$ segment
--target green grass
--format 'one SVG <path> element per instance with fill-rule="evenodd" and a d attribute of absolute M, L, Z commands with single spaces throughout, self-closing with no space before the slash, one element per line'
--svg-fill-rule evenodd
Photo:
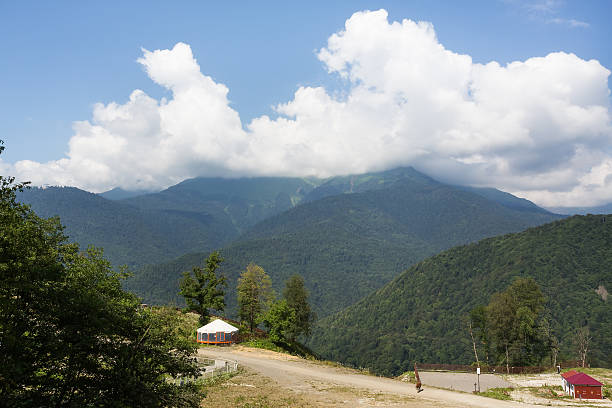
<path fill-rule="evenodd" d="M 552 386 L 530 387 L 526 388 L 534 395 L 541 398 L 561 400 L 573 399 L 573 397 L 563 394 L 559 395 L 564 389 L 559 385 L 557 386 Z"/>
<path fill-rule="evenodd" d="M 268 339 L 253 339 L 240 343 L 242 345 L 248 347 L 264 349 L 282 353 L 288 353 L 288 351 L 278 346 Z"/>
<path fill-rule="evenodd" d="M 511 386 L 507 388 L 492 388 L 486 391 L 479 394 L 480 395 L 491 398 L 502 400 L 511 400 L 510 392 L 514 390 Z"/>
<path fill-rule="evenodd" d="M 197 381 L 198 384 L 204 387 L 209 387 L 217 385 L 222 383 L 239 374 L 243 372 L 243 369 L 239 367 L 237 371 L 225 373 L 208 378 L 199 378 Z"/>
<path fill-rule="evenodd" d="M 297 342 L 285 341 L 287 342 L 274 342 L 267 338 L 254 338 L 240 343 L 242 346 L 264 349 L 297 356 L 307 359 L 314 360 L 319 360 L 318 356 L 307 347 Z"/>

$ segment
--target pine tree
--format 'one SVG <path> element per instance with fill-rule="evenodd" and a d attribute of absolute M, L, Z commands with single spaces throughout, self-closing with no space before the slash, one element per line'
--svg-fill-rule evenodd
<path fill-rule="evenodd" d="M 299 335 L 309 336 L 311 329 L 311 325 L 315 318 L 315 314 L 311 310 L 308 300 L 308 292 L 305 287 L 304 280 L 301 276 L 296 274 L 292 276 L 287 280 L 283 295 L 289 307 L 295 310 L 296 317 L 294 325 L 289 332 L 290 338 L 293 342 Z"/>
<path fill-rule="evenodd" d="M 226 283 L 225 276 L 221 275 L 217 275 L 217 270 L 223 259 L 217 250 L 208 256 L 205 268 L 197 266 L 193 267 L 192 272 L 184 272 L 183 277 L 180 282 L 180 290 L 179 294 L 183 296 L 189 308 L 196 311 L 200 316 L 200 324 L 207 324 L 209 320 L 209 310 L 212 309 L 219 311 L 223 311 L 225 307 L 224 292 L 223 288 Z"/>

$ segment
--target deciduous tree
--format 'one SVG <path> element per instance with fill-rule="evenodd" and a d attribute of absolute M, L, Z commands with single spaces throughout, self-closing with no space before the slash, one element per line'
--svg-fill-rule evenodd
<path fill-rule="evenodd" d="M 268 330 L 269 338 L 274 342 L 279 342 L 288 340 L 294 332 L 297 318 L 296 315 L 296 311 L 290 307 L 285 299 L 281 299 L 272 303 L 268 311 L 263 318 L 263 322 Z"/>
<path fill-rule="evenodd" d="M 588 326 L 584 326 L 576 330 L 574 337 L 574 342 L 576 349 L 578 357 L 582 367 L 586 366 L 587 357 L 589 350 L 589 346 L 592 339 Z"/>
<path fill-rule="evenodd" d="M 486 311 L 492 337 L 496 345 L 498 353 L 505 362 L 508 372 L 510 364 L 529 365 L 540 361 L 544 356 L 536 352 L 541 349 L 537 344 L 541 339 L 538 335 L 538 320 L 544 304 L 545 298 L 536 282 L 531 278 L 518 278 L 504 291 L 493 295 Z"/>
<path fill-rule="evenodd" d="M 271 280 L 261 266 L 251 263 L 241 275 L 238 280 L 237 293 L 240 320 L 246 322 L 251 333 L 252 333 L 257 324 L 261 322 L 264 314 L 273 298 L 273 292 L 271 286 Z"/>
<path fill-rule="evenodd" d="M 0 176 L 0 357 L 0 400 L 3 406 L 33 406 L 74 407 L 79 406 L 120 407 L 135 406 L 162 407 L 166 406 L 197 407 L 201 398 L 195 385 L 177 386 L 165 381 L 165 375 L 194 375 L 198 369 L 192 358 L 193 344 L 178 339 L 167 330 L 167 321 L 149 311 L 140 308 L 140 299 L 122 289 L 121 279 L 126 274 L 114 270 L 102 255 L 102 251 L 91 248 L 82 253 L 75 244 L 68 244 L 58 219 L 41 219 L 29 207 L 16 202 L 16 192 L 24 185 L 14 183 L 14 179 Z"/>
<path fill-rule="evenodd" d="M 472 335 L 476 338 L 484 350 L 485 360 L 486 364 L 489 365 L 490 343 L 490 336 L 487 318 L 486 307 L 481 305 L 471 310 L 468 320 L 469 326 L 470 324 L 473 331 Z"/>

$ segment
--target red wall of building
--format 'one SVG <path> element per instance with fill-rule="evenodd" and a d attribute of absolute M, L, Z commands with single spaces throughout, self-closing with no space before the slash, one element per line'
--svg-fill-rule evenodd
<path fill-rule="evenodd" d="M 581 395 L 583 399 L 602 399 L 602 387 L 598 386 L 587 386 L 575 385 L 574 388 L 575 394 L 575 398 L 579 398 Z"/>

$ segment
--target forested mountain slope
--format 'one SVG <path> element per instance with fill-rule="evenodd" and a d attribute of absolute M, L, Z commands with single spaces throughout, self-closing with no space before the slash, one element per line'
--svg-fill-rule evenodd
<path fill-rule="evenodd" d="M 320 180 L 312 179 L 271 177 L 227 179 L 223 178 L 199 178 L 189 179 L 158 193 L 153 193 L 125 199 L 120 202 L 142 209 L 157 210 L 180 213 L 206 213 L 223 223 L 225 229 L 222 233 L 227 236 L 234 238 L 251 226 L 264 219 L 293 207 L 302 200 L 303 196 L 313 189 Z"/>
<path fill-rule="evenodd" d="M 383 172 L 332 178 L 326 181 L 312 178 L 263 177 L 231 179 L 217 178 L 198 178 L 186 180 L 161 192 L 132 196 L 136 193 L 116 189 L 97 195 L 73 188 L 60 188 L 32 189 L 20 195 L 20 199 L 33 205 L 34 210 L 45 216 L 59 215 L 68 235 L 83 247 L 91 244 L 104 247 L 108 259 L 115 265 L 125 264 L 134 267 L 171 260 L 180 255 L 197 251 L 206 252 L 229 243 L 255 224 L 311 199 L 313 194 L 324 197 L 332 193 L 344 194 L 385 188 L 401 180 L 413 182 L 424 185 L 438 185 L 436 181 L 410 168 L 401 168 Z"/>
<path fill-rule="evenodd" d="M 188 251 L 209 250 L 227 242 L 228 236 L 220 233 L 225 227 L 207 213 L 184 213 L 161 210 L 143 210 L 115 201 L 111 201 L 92 193 L 70 187 L 30 188 L 17 195 L 19 200 L 30 205 L 36 213 L 43 217 L 59 216 L 71 241 L 79 243 L 82 248 L 92 245 L 103 248 L 106 256 L 114 265 L 126 265 L 133 267 L 174 258 Z"/>
<path fill-rule="evenodd" d="M 185 181 L 158 193 L 147 194 L 114 201 L 73 187 L 32 188 L 20 194 L 19 199 L 28 204 L 43 217 L 59 216 L 68 236 L 83 247 L 93 245 L 104 248 L 107 258 L 115 265 L 125 264 L 131 267 L 139 267 L 147 264 L 167 261 L 183 254 L 198 251 L 206 252 L 223 245 L 235 238 L 246 228 L 267 217 L 293 207 L 314 185 L 302 179 L 286 178 L 248 178 L 240 179 L 198 178 Z M 116 190 L 112 195 L 126 193 Z"/>
<path fill-rule="evenodd" d="M 593 365 L 612 367 L 612 302 L 605 295 L 612 285 L 612 216 L 576 216 L 521 232 L 487 239 L 476 243 L 451 249 L 414 265 L 384 287 L 342 311 L 319 321 L 315 326 L 308 346 L 326 358 L 361 367 L 369 367 L 378 373 L 397 374 L 410 369 L 415 361 L 430 363 L 472 363 L 473 355 L 469 335 L 462 320 L 475 306 L 488 304 L 491 294 L 504 290 L 516 277 L 534 277 L 547 298 L 546 308 L 553 332 L 560 341 L 562 358 L 574 358 L 573 331 L 578 328 L 588 325 L 592 336 L 590 359 Z"/>
<path fill-rule="evenodd" d="M 352 194 L 343 193 L 303 204 L 257 224 L 235 241 L 220 251 L 226 260 L 222 268 L 228 276 L 227 301 L 229 313 L 233 312 L 236 303 L 235 296 L 236 278 L 250 261 L 262 266 L 271 277 L 275 287 L 279 290 L 290 275 L 298 273 L 304 277 L 311 294 L 311 301 L 318 316 L 325 316 L 353 303 L 388 281 L 414 263 L 449 247 L 508 232 L 518 231 L 559 218 L 547 212 L 516 211 L 473 193 L 437 182 L 416 172 L 417 177 L 399 177 L 390 182 L 383 182 L 385 187 Z M 178 286 L 177 281 L 182 271 L 191 269 L 196 259 L 205 259 L 206 253 L 187 256 L 170 263 L 149 266 L 140 270 L 127 285 L 150 302 L 165 302 L 177 298 Z"/>

